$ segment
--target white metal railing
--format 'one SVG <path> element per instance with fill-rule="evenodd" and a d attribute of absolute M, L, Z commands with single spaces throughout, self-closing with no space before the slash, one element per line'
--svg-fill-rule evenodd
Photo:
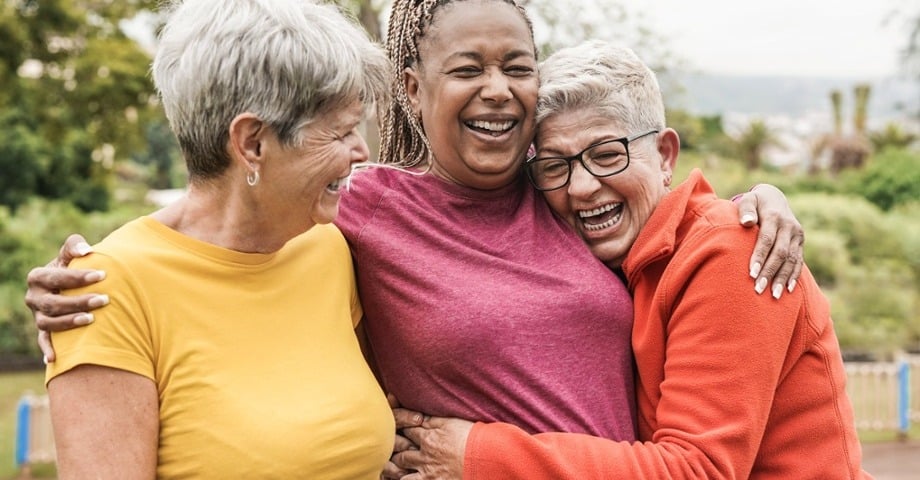
<path fill-rule="evenodd" d="M 848 362 L 845 366 L 847 374 L 847 392 L 853 405 L 857 428 L 868 430 L 896 430 L 906 435 L 912 422 L 920 422 L 920 355 L 903 355 L 894 362 Z"/>

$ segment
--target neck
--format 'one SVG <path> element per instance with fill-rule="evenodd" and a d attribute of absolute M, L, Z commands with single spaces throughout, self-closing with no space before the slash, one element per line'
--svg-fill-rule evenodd
<path fill-rule="evenodd" d="M 155 219 L 166 226 L 192 238 L 231 250 L 246 253 L 272 253 L 282 248 L 287 241 L 311 227 L 294 228 L 287 219 L 272 214 L 272 210 L 259 199 L 244 182 L 238 182 L 241 186 L 228 188 L 227 184 L 203 185 L 189 185 L 187 195 L 175 203 L 150 215 Z"/>

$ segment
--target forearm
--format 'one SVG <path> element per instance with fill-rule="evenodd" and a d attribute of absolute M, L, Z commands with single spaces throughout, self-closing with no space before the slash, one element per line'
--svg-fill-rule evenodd
<path fill-rule="evenodd" d="M 720 466 L 715 464 L 700 450 L 688 442 L 665 440 L 654 443 L 638 443 L 620 442 L 581 434 L 565 433 L 543 433 L 531 435 L 512 425 L 499 423 L 487 424 L 479 423 L 474 427 L 467 442 L 464 463 L 464 480 L 548 480 L 571 479 L 645 478 L 668 479 L 693 478 L 732 478 Z"/>

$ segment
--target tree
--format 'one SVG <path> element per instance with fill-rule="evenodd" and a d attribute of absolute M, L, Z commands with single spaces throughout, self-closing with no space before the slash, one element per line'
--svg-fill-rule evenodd
<path fill-rule="evenodd" d="M 747 168 L 751 170 L 760 168 L 763 163 L 763 158 L 764 150 L 770 146 L 780 146 L 780 142 L 774 133 L 764 121 L 759 119 L 755 119 L 748 124 L 735 138 L 735 142 L 738 154 L 744 161 Z"/>
<path fill-rule="evenodd" d="M 681 61 L 670 51 L 668 38 L 655 33 L 646 23 L 642 15 L 627 8 L 626 3 L 620 0 L 572 0 L 565 2 L 554 0 L 523 0 L 524 4 L 534 23 L 535 38 L 540 55 L 544 58 L 559 48 L 574 45 L 588 39 L 599 39 L 628 46 L 636 52 L 644 62 L 659 75 L 663 88 L 669 86 L 665 80 L 667 72 L 680 65 Z"/>
<path fill-rule="evenodd" d="M 0 92 L 0 110 L 29 128 L 28 135 L 15 146 L 0 146 L 0 152 L 19 159 L 16 165 L 3 164 L 3 178 L 38 176 L 33 183 L 39 195 L 70 199 L 84 209 L 105 209 L 108 205 L 108 191 L 114 163 L 127 158 L 145 143 L 143 124 L 150 118 L 161 117 L 148 74 L 150 55 L 124 33 L 119 25 L 124 20 L 155 5 L 154 1 L 129 0 L 116 2 L 107 0 L 23 0 L 0 3 Z M 19 195 L 7 195 L 1 202 L 14 208 L 23 200 Z M 85 182 L 75 182 L 56 176 L 62 173 L 86 175 Z"/>
<path fill-rule="evenodd" d="M 869 133 L 869 140 L 871 141 L 874 151 L 881 152 L 888 148 L 899 149 L 905 149 L 920 138 L 920 135 L 915 134 L 907 131 L 898 123 L 894 122 L 888 122 L 882 130 L 876 131 Z"/>

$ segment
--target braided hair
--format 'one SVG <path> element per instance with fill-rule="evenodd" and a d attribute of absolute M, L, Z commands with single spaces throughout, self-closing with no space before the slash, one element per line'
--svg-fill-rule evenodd
<path fill-rule="evenodd" d="M 392 67 L 394 95 L 390 105 L 380 110 L 381 139 L 380 156 L 381 163 L 407 167 L 412 167 L 426 164 L 432 154 L 432 150 L 419 119 L 413 113 L 403 79 L 403 70 L 420 62 L 419 43 L 431 27 L 433 17 L 438 8 L 453 3 L 457 3 L 464 0 L 394 0 L 392 7 L 387 31 L 386 48 Z M 533 30 L 532 23 L 525 9 L 515 0 L 498 0 L 516 7 L 527 24 L 533 43 Z"/>

